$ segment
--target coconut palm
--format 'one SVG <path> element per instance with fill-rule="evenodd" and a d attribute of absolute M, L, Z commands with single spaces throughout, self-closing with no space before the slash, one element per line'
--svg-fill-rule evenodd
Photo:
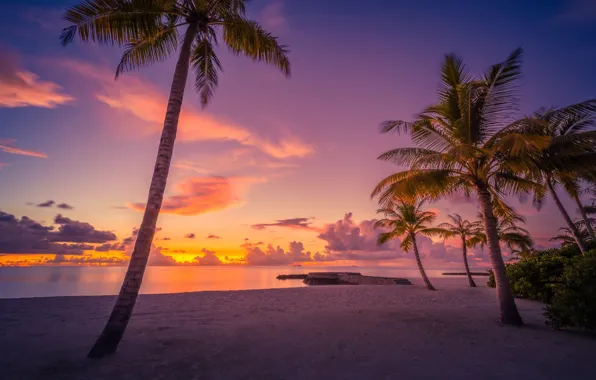
<path fill-rule="evenodd" d="M 518 223 L 526 223 L 522 217 L 516 215 L 512 217 L 500 219 L 497 224 L 497 232 L 499 241 L 507 247 L 510 253 L 521 255 L 528 255 L 533 249 L 533 245 L 534 243 L 529 231 L 519 226 Z M 487 236 L 482 232 L 471 239 L 471 244 L 480 244 L 482 248 L 487 242 Z"/>
<path fill-rule="evenodd" d="M 123 73 L 166 60 L 177 55 L 177 60 L 154 170 L 145 211 L 126 275 L 115 306 L 103 331 L 88 356 L 101 357 L 115 352 L 131 316 L 146 266 L 166 185 L 189 68 L 195 70 L 195 85 L 200 97 L 202 106 L 206 106 L 211 99 L 218 84 L 218 75 L 222 68 L 214 49 L 221 38 L 232 54 L 247 56 L 253 60 L 271 64 L 280 69 L 287 77 L 291 73 L 286 47 L 278 44 L 277 39 L 266 31 L 257 23 L 245 18 L 245 0 L 85 0 L 65 10 L 64 18 L 72 25 L 64 29 L 61 36 L 62 45 L 66 45 L 78 36 L 81 41 L 112 45 L 124 46 L 125 50 L 116 71 L 116 78 Z"/>
<path fill-rule="evenodd" d="M 372 197 L 378 196 L 382 205 L 396 196 L 412 196 L 437 198 L 460 192 L 468 196 L 476 192 L 483 217 L 490 258 L 495 276 L 501 322 L 514 325 L 524 324 L 517 309 L 506 273 L 498 236 L 497 219 L 514 214 L 514 210 L 504 201 L 507 195 L 534 194 L 535 201 L 539 202 L 544 196 L 544 187 L 530 176 L 532 157 L 548 144 L 549 138 L 545 136 L 517 133 L 518 125 L 509 125 L 515 118 L 517 100 L 516 93 L 517 81 L 521 74 L 521 61 L 522 51 L 518 48 L 504 62 L 493 65 L 483 76 L 472 76 L 460 58 L 454 55 L 447 55 L 442 66 L 442 85 L 438 92 L 438 102 L 419 113 L 413 122 L 397 120 L 383 123 L 381 131 L 409 132 L 416 147 L 395 149 L 381 155 L 379 159 L 393 162 L 408 169 L 391 175 L 382 180 L 373 191 Z M 530 118 L 524 123 L 534 123 Z"/>
<path fill-rule="evenodd" d="M 556 109 L 543 109 L 535 112 L 532 118 L 540 122 L 537 123 L 523 123 L 520 132 L 544 135 L 550 137 L 550 142 L 536 158 L 535 165 L 544 182 L 564 219 L 578 246 L 583 253 L 586 249 L 585 240 L 580 234 L 563 204 L 556 190 L 558 185 L 565 191 L 578 207 L 585 224 L 588 233 L 592 240 L 596 240 L 595 234 L 580 198 L 581 190 L 581 180 L 586 173 L 591 174 L 595 171 L 594 154 L 596 150 L 596 98 L 587 101 Z"/>
<path fill-rule="evenodd" d="M 422 210 L 425 200 L 418 201 L 402 199 L 395 199 L 385 208 L 377 210 L 377 213 L 383 214 L 384 218 L 376 221 L 374 225 L 377 228 L 389 228 L 390 230 L 379 235 L 377 243 L 380 245 L 384 244 L 393 239 L 404 237 L 400 245 L 403 250 L 407 252 L 413 249 L 418 268 L 422 278 L 428 290 L 435 290 L 425 272 L 420 256 L 416 239 L 417 234 L 429 236 L 441 234 L 442 230 L 435 228 L 431 228 L 427 226 L 435 220 L 436 214 L 432 212 Z"/>
<path fill-rule="evenodd" d="M 451 223 L 448 222 L 439 224 L 437 228 L 441 229 L 443 237 L 457 237 L 461 238 L 462 244 L 463 260 L 470 287 L 477 287 L 473 279 L 469 268 L 467 254 L 467 248 L 476 245 L 474 238 L 482 235 L 482 225 L 481 221 L 472 222 L 465 220 L 458 214 L 447 215 Z"/>
<path fill-rule="evenodd" d="M 581 219 L 573 222 L 575 228 L 573 230 L 568 227 L 563 227 L 559 228 L 559 235 L 554 236 L 549 240 L 560 242 L 562 246 L 575 245 L 577 246 L 577 240 L 575 234 L 577 233 L 582 240 L 582 241 L 591 242 L 593 247 L 593 242 L 591 239 L 590 234 L 583 219 Z M 591 224 L 594 224 L 594 218 L 588 218 L 588 222 Z"/>

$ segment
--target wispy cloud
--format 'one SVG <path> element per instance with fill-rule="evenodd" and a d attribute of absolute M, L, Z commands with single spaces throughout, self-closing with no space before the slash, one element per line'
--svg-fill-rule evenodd
<path fill-rule="evenodd" d="M 37 203 L 37 207 L 44 208 L 52 207 L 55 203 L 56 202 L 52 200 L 48 200 L 48 201 L 38 204 Z"/>
<path fill-rule="evenodd" d="M 190 234 L 185 235 L 185 238 L 191 239 L 195 239 L 196 237 L 197 236 L 193 233 L 188 233 Z"/>
<path fill-rule="evenodd" d="M 299 229 L 315 229 L 311 226 L 312 222 L 309 221 L 313 218 L 292 218 L 286 219 L 278 220 L 272 223 L 266 223 L 254 224 L 250 226 L 255 229 L 261 230 L 265 229 L 269 227 L 281 227 Z"/>
<path fill-rule="evenodd" d="M 123 77 L 115 82 L 111 71 L 81 61 L 64 60 L 59 63 L 76 73 L 83 75 L 93 80 L 99 85 L 100 89 L 96 94 L 96 99 L 112 108 L 129 113 L 146 122 L 145 129 L 148 133 L 157 133 L 161 131 L 164 116 L 167 105 L 167 98 L 164 91 L 132 74 Z M 187 102 L 182 108 L 179 123 L 179 140 L 188 142 L 212 140 L 223 141 L 235 141 L 246 146 L 256 147 L 265 153 L 276 158 L 303 157 L 313 153 L 313 147 L 294 136 L 288 135 L 276 141 L 260 136 L 246 128 L 224 119 L 199 110 Z"/>
<path fill-rule="evenodd" d="M 48 156 L 44 153 L 28 150 L 18 148 L 13 145 L 16 140 L 4 140 L 0 139 L 0 151 L 12 154 L 23 155 L 41 158 L 47 158 Z"/>
<path fill-rule="evenodd" d="M 33 106 L 33 107 L 54 108 L 62 104 L 68 103 L 74 99 L 72 96 L 66 94 L 61 91 L 61 86 L 53 82 L 41 80 L 38 75 L 19 67 L 16 56 L 8 52 L 0 50 L 2 57 L 0 61 L 0 107 L 5 107 L 9 108 Z"/>
<path fill-rule="evenodd" d="M 260 178 L 244 177 L 217 177 L 197 177 L 188 179 L 176 186 L 177 195 L 173 195 L 165 198 L 162 205 L 161 212 L 166 213 L 182 215 L 197 215 L 209 212 L 225 209 L 242 203 L 240 195 L 246 187 L 257 182 L 263 182 L 264 180 Z M 128 206 L 136 211 L 143 211 L 145 207 L 145 203 L 133 203 Z"/>
<path fill-rule="evenodd" d="M 56 206 L 56 207 L 62 209 L 66 210 L 70 210 L 74 209 L 74 207 L 66 203 L 61 203 Z"/>

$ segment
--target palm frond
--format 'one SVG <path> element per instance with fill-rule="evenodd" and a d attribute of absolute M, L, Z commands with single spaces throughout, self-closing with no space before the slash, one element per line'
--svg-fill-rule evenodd
<path fill-rule="evenodd" d="M 517 89 L 517 82 L 521 76 L 521 69 L 523 50 L 520 47 L 512 52 L 506 60 L 501 63 L 493 65 L 484 76 L 482 86 L 483 94 L 482 121 L 481 128 L 485 129 L 490 134 L 494 133 L 510 122 L 511 122 L 518 108 Z"/>
<path fill-rule="evenodd" d="M 159 62 L 164 61 L 172 56 L 176 52 L 178 45 L 178 34 L 176 29 L 177 25 L 161 25 L 155 28 L 153 35 L 144 36 L 138 40 L 132 41 L 126 44 L 126 48 L 122 56 L 116 71 L 116 79 L 123 73 L 132 70 L 133 70 Z"/>
<path fill-rule="evenodd" d="M 288 51 L 286 46 L 278 44 L 277 38 L 273 36 L 262 28 L 257 22 L 247 20 L 239 16 L 230 16 L 224 20 L 224 28 L 223 37 L 225 42 L 232 53 L 236 55 L 244 55 L 256 61 L 261 61 L 273 65 L 282 71 L 283 75 L 290 76 L 290 63 L 287 55 Z"/>
<path fill-rule="evenodd" d="M 215 88 L 218 86 L 218 72 L 222 70 L 221 64 L 214 50 L 212 43 L 207 39 L 202 39 L 197 41 L 191 58 L 191 63 L 196 72 L 195 87 L 200 96 L 202 106 L 205 107 L 214 95 Z"/>
<path fill-rule="evenodd" d="M 178 9 L 176 1 L 160 0 L 83 0 L 76 5 L 69 7 L 65 12 L 63 18 L 73 25 L 64 29 L 60 37 L 62 46 L 72 42 L 77 34 L 82 42 L 96 42 L 102 44 L 112 44 L 123 45 L 132 41 L 139 41 L 145 36 L 154 36 L 159 29 L 166 23 L 166 19 L 172 21 L 184 16 Z"/>

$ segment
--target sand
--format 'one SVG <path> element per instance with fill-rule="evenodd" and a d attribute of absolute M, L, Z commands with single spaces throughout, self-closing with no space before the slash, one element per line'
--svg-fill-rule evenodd
<path fill-rule="evenodd" d="M 0 379 L 110 379 L 175 380 L 206 379 L 485 379 L 596 379 L 595 355 L 596 341 L 593 335 L 553 331 L 544 325 L 541 303 L 519 300 L 518 306 L 527 324 L 525 328 L 505 327 L 496 323 L 497 310 L 493 288 L 467 288 L 463 278 L 434 279 L 438 292 L 429 292 L 414 278 L 415 286 L 334 286 L 287 289 L 222 292 L 207 292 L 141 296 L 129 327 L 117 353 L 105 359 L 89 360 L 84 357 L 103 326 L 115 297 L 70 297 L 0 300 Z"/>

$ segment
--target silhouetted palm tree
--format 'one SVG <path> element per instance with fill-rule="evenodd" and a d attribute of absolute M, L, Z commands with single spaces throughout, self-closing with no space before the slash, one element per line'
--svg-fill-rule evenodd
<path fill-rule="evenodd" d="M 88 356 L 101 357 L 115 352 L 131 316 L 144 274 L 166 186 L 189 67 L 193 68 L 196 74 L 195 85 L 204 107 L 209 102 L 218 84 L 218 74 L 222 67 L 214 49 L 220 37 L 232 53 L 274 65 L 286 75 L 290 75 L 290 65 L 285 47 L 278 44 L 277 39 L 267 32 L 258 23 L 245 19 L 245 0 L 85 0 L 65 10 L 64 17 L 72 25 L 62 30 L 61 41 L 63 45 L 70 43 L 77 35 L 82 41 L 126 47 L 116 71 L 116 77 L 125 72 L 178 56 L 147 203 L 127 272 L 115 306 L 103 331 Z"/>
<path fill-rule="evenodd" d="M 446 56 L 442 68 L 442 85 L 438 92 L 438 102 L 422 111 L 413 122 L 389 121 L 382 124 L 382 132 L 409 132 L 416 148 L 399 148 L 385 153 L 378 158 L 410 168 L 389 176 L 381 181 L 373 191 L 372 196 L 378 196 L 381 205 L 396 196 L 411 196 L 437 198 L 458 192 L 466 194 L 476 193 L 483 217 L 491 262 L 495 276 L 501 322 L 514 325 L 524 324 L 517 309 L 506 273 L 498 237 L 497 218 L 506 217 L 515 213 L 504 201 L 506 196 L 544 192 L 544 186 L 526 176 L 530 159 L 549 143 L 549 137 L 517 133 L 518 125 L 510 126 L 515 118 L 517 101 L 516 94 L 517 80 L 521 74 L 521 61 L 522 51 L 518 48 L 505 61 L 492 66 L 484 75 L 477 77 L 470 74 L 461 59 L 453 55 Z"/>
<path fill-rule="evenodd" d="M 420 234 L 428 236 L 442 234 L 440 229 L 427 227 L 427 224 L 432 223 L 436 217 L 436 213 L 421 210 L 426 200 L 414 201 L 400 199 L 396 199 L 386 208 L 377 210 L 377 213 L 384 214 L 385 218 L 376 221 L 375 228 L 389 228 L 390 231 L 381 233 L 378 238 L 378 245 L 384 244 L 390 240 L 404 236 L 400 245 L 403 250 L 407 252 L 411 249 L 413 249 L 418 268 L 422 278 L 428 290 L 435 290 L 427 276 L 421 260 L 416 239 L 416 235 Z"/>
<path fill-rule="evenodd" d="M 446 222 L 438 225 L 437 227 L 443 230 L 442 235 L 445 237 L 460 237 L 462 242 L 463 262 L 464 260 L 465 269 L 468 279 L 470 287 L 477 287 L 473 279 L 469 268 L 467 256 L 467 248 L 472 247 L 476 244 L 474 238 L 480 236 L 483 228 L 481 221 L 472 222 L 465 220 L 458 214 L 452 214 L 447 216 L 450 219 L 451 223 Z"/>
<path fill-rule="evenodd" d="M 579 210 L 586 225 L 588 233 L 592 240 L 596 240 L 592 227 L 588 221 L 588 217 L 580 199 L 582 178 L 587 173 L 593 173 L 595 169 L 594 153 L 596 152 L 596 98 L 587 101 L 556 109 L 539 110 L 531 117 L 538 122 L 532 123 L 520 123 L 519 133 L 539 134 L 550 138 L 550 142 L 535 158 L 534 162 L 536 169 L 535 177 L 540 177 L 547 187 L 582 253 L 586 250 L 585 241 L 580 234 L 560 199 L 556 190 L 557 184 L 572 198 Z"/>

